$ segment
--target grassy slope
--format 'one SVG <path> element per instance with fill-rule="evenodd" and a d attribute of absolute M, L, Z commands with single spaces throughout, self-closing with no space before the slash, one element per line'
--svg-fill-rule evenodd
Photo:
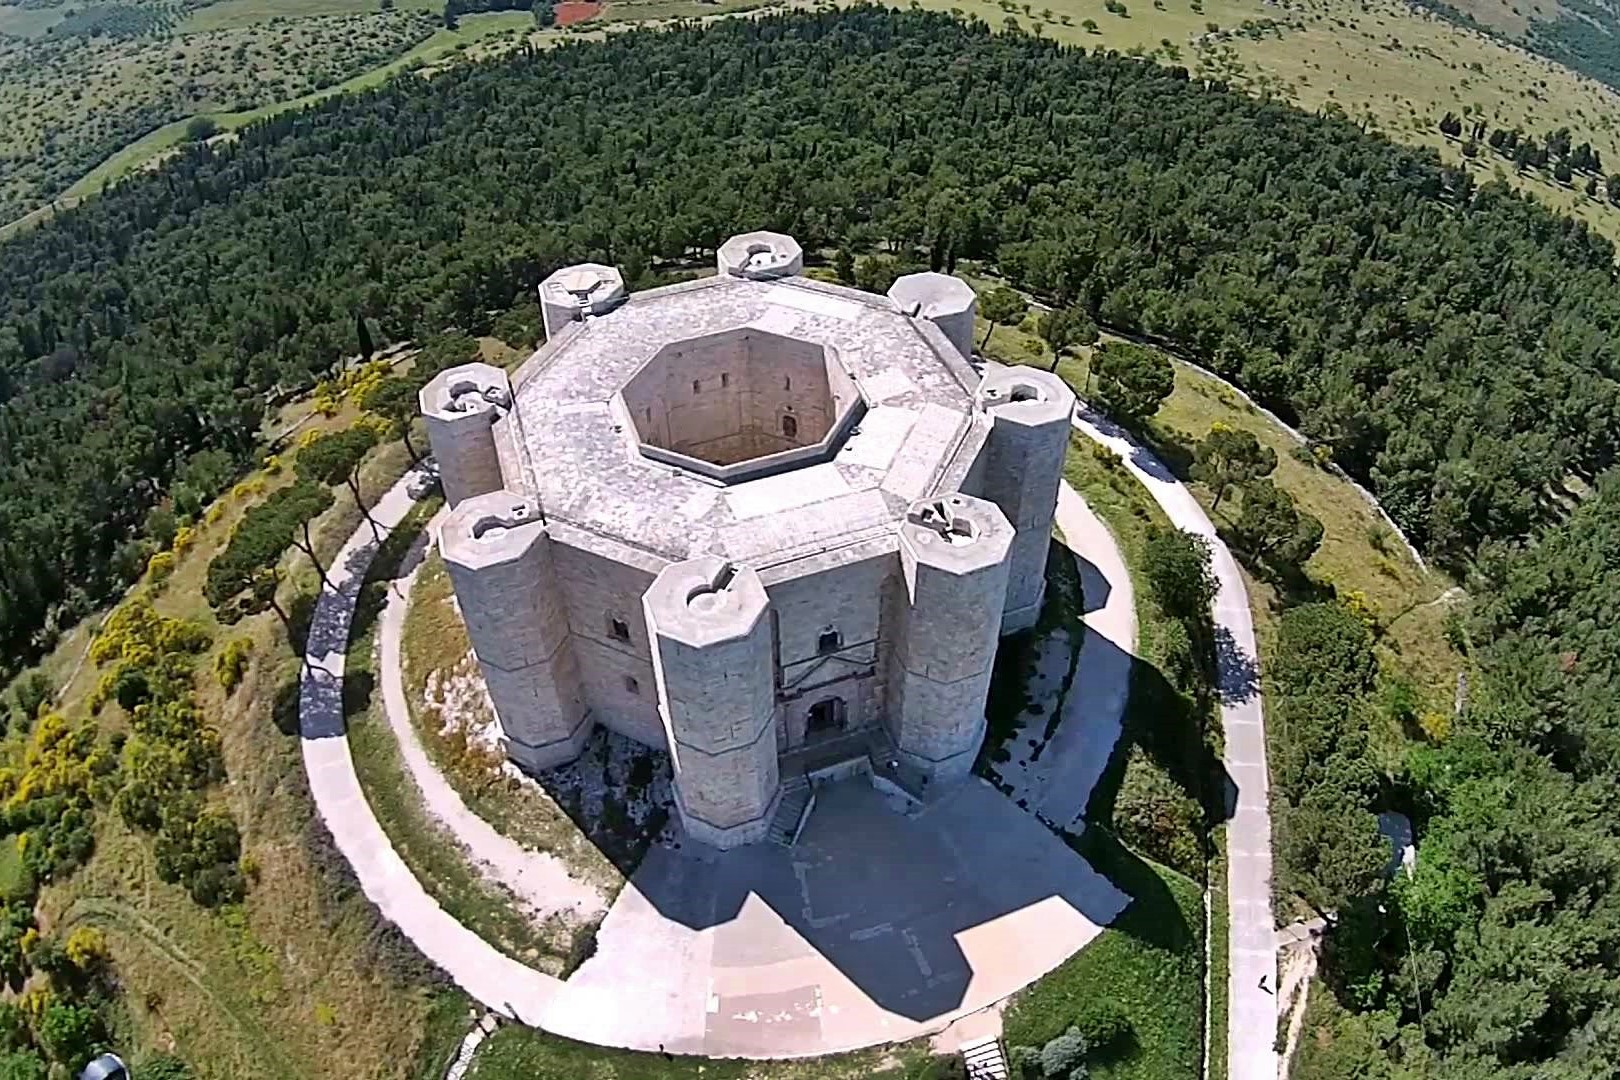
<path fill-rule="evenodd" d="M 255 25 L 274 19 L 293 19 L 327 15 L 361 14 L 379 10 L 379 0 L 222 0 L 194 9 L 177 28 L 179 33 L 193 33 Z M 433 0 L 395 0 L 394 8 L 403 11 L 441 12 L 444 5 Z"/>
<path fill-rule="evenodd" d="M 412 592 L 402 642 L 402 667 L 407 699 L 425 750 L 470 808 L 502 832 L 535 850 L 553 853 L 565 861 L 572 871 L 613 897 L 623 885 L 625 877 L 603 851 L 591 842 L 562 808 L 534 783 L 511 780 L 502 773 L 499 755 L 468 748 L 466 740 L 447 737 L 438 706 L 429 702 L 441 699 L 446 680 L 480 680 L 464 624 L 454 602 L 449 576 L 437 551 L 429 553 Z M 481 700 L 473 708 L 486 707 Z"/>
<path fill-rule="evenodd" d="M 409 776 L 382 709 L 382 696 L 376 685 L 376 618 L 405 552 L 440 504 L 437 499 L 418 505 L 385 543 L 371 568 L 351 638 L 344 689 L 348 736 L 356 770 L 369 803 L 401 858 L 446 911 L 512 956 L 557 975 L 568 957 L 571 940 L 564 927 L 537 926 L 516 907 L 512 896 L 473 867 L 452 835 L 431 819 L 421 804 L 420 793 Z"/>
<path fill-rule="evenodd" d="M 383 1063 L 376 1076 L 407 1076 L 440 998 L 418 956 L 391 932 L 356 888 L 345 863 L 316 827 L 296 741 L 293 707 L 298 666 L 273 615 L 261 615 L 233 627 L 218 628 L 200 597 L 203 572 L 241 514 L 262 495 L 226 495 L 224 515 L 202 531 L 196 547 L 183 557 L 156 604 L 162 612 L 198 620 L 214 634 L 214 649 L 199 663 L 199 705 L 221 731 L 230 781 L 221 791 L 243 829 L 244 853 L 258 868 L 243 907 L 208 913 L 155 875 L 150 838 L 130 833 L 108 807 L 97 816 L 97 851 L 89 864 L 67 880 L 46 887 L 39 906 L 42 925 L 64 929 L 82 920 L 105 927 L 124 994 L 118 1042 L 137 1057 L 170 1047 L 194 1064 L 202 1076 L 261 1078 L 351 1076 L 355 1060 Z M 73 673 L 59 708 L 77 717 L 99 673 L 78 663 L 96 620 L 87 620 L 41 665 L 59 683 Z M 252 660 L 243 683 L 228 698 L 208 675 L 214 652 L 237 635 L 254 640 Z M 360 521 L 345 493 L 316 527 L 317 548 L 330 555 Z M 365 490 L 373 498 L 401 472 L 405 457 L 395 445 L 374 456 L 364 470 Z M 287 561 L 294 578 L 283 599 L 311 591 L 314 574 L 298 555 Z M 118 708 L 110 705 L 98 719 L 108 731 L 123 725 Z M 15 754 L 20 738 L 14 732 L 0 747 L 5 755 Z M 342 425 L 354 419 L 345 415 L 312 426 Z M 268 490 L 287 479 L 261 476 Z"/>
<path fill-rule="evenodd" d="M 1015 997 L 1004 1013 L 1005 1041 L 1010 1045 L 1039 1046 L 1064 1031 L 1075 1016 L 1102 1000 L 1110 1000 L 1130 1018 L 1132 1035 L 1124 1045 L 1090 1064 L 1090 1075 L 1101 1080 L 1190 1080 L 1200 1075 L 1202 1016 L 1203 909 L 1200 886 L 1173 871 L 1141 859 L 1103 832 L 1091 828 L 1074 845 L 1101 872 L 1133 899 L 1111 927 L 1052 973 Z"/>
<path fill-rule="evenodd" d="M 1099 0 L 1054 0 L 1014 4 L 1011 14 L 996 0 L 918 0 L 923 7 L 975 16 L 999 29 L 1009 14 L 1024 28 L 1065 43 L 1145 53 L 1312 111 L 1335 106 L 1399 142 L 1436 148 L 1450 161 L 1463 162 L 1460 145 L 1441 136 L 1436 126 L 1443 112 L 1479 114 L 1493 126 L 1545 133 L 1565 125 L 1599 151 L 1610 169 L 1620 172 L 1620 93 L 1516 47 L 1456 26 L 1395 0 L 1292 0 L 1286 7 L 1255 0 L 1203 0 L 1198 10 L 1187 0 L 1127 0 L 1125 17 L 1107 13 Z M 1519 177 L 1503 163 L 1502 178 L 1561 211 L 1574 214 L 1608 236 L 1620 239 L 1620 209 L 1531 172 Z M 1248 37 L 1238 33 L 1245 19 L 1303 26 Z M 1486 153 L 1469 166 L 1482 182 L 1497 173 L 1499 160 Z M 1228 33 L 1228 39 L 1201 44 L 1210 23 Z M 1082 27 L 1087 18 L 1098 24 L 1095 33 Z"/>

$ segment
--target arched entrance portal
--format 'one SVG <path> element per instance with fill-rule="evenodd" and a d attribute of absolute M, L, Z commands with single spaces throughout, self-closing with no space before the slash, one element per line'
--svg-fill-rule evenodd
<path fill-rule="evenodd" d="M 848 723 L 848 708 L 844 698 L 835 696 L 822 699 L 811 706 L 808 712 L 804 738 L 807 742 L 825 738 L 835 737 L 845 731 Z"/>

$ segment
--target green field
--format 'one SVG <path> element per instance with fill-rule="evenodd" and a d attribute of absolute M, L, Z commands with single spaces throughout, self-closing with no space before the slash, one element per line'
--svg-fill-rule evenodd
<path fill-rule="evenodd" d="M 173 144 L 182 128 L 174 125 L 195 114 L 254 109 L 328 89 L 395 59 L 432 35 L 439 20 L 423 11 L 367 11 L 362 14 L 323 15 L 184 33 L 165 23 L 148 33 L 123 36 L 53 36 L 31 40 L 0 37 L 0 106 L 8 120 L 0 130 L 0 219 L 11 221 L 60 195 L 85 191 L 84 177 L 109 161 L 142 163 L 156 149 Z"/>

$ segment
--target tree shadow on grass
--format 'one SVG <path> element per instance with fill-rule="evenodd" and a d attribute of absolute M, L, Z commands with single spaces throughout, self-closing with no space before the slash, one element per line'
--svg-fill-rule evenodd
<path fill-rule="evenodd" d="M 1227 819 L 1222 794 L 1230 782 L 1223 763 L 1206 740 L 1205 722 L 1209 712 L 1193 698 L 1181 692 L 1153 665 L 1137 657 L 1131 667 L 1130 688 L 1121 735 L 1088 803 L 1085 815 L 1087 822 L 1111 824 L 1130 749 L 1137 746 L 1181 789 L 1204 808 L 1211 828 Z"/>

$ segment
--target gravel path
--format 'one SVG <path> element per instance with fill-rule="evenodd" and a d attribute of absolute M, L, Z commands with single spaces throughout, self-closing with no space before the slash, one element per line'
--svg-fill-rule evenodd
<path fill-rule="evenodd" d="M 1113 424 L 1081 407 L 1073 423 L 1083 434 L 1115 451 L 1177 527 L 1209 539 L 1218 589 L 1212 613 L 1216 627 L 1222 722 L 1225 740 L 1223 762 L 1229 779 L 1227 837 L 1230 926 L 1228 1052 L 1230 1080 L 1276 1080 L 1277 972 L 1271 893 L 1272 866 L 1266 752 L 1256 644 L 1247 594 L 1238 565 L 1193 495 L 1154 455 Z"/>

